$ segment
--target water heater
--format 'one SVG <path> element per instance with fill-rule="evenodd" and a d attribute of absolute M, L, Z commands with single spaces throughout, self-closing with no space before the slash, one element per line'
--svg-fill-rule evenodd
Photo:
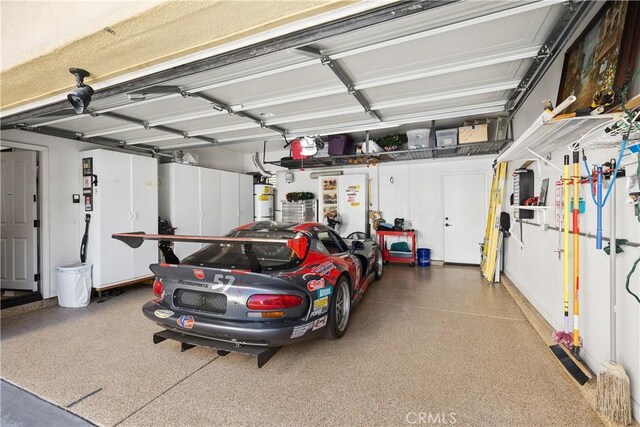
<path fill-rule="evenodd" d="M 273 186 L 266 184 L 254 184 L 254 221 L 270 221 L 274 220 Z"/>

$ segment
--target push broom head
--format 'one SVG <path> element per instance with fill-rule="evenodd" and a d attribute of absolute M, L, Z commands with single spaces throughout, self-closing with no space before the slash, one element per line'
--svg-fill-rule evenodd
<path fill-rule="evenodd" d="M 597 382 L 597 403 L 598 409 L 603 415 L 624 426 L 631 424 L 632 420 L 631 404 L 630 381 L 622 365 L 612 362 L 606 362 L 603 366 L 603 371 L 598 375 Z"/>

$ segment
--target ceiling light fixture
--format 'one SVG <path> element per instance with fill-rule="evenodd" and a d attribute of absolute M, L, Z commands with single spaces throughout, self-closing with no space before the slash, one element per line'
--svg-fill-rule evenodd
<path fill-rule="evenodd" d="M 85 70 L 77 68 L 70 68 L 69 72 L 75 76 L 77 87 L 69 93 L 67 97 L 77 115 L 87 113 L 87 109 L 95 90 L 89 86 L 84 84 L 84 79 L 91 74 Z"/>

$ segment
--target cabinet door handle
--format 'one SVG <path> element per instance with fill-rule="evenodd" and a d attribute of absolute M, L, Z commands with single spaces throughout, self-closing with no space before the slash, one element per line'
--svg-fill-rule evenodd
<path fill-rule="evenodd" d="M 128 214 L 128 221 L 132 221 L 132 218 L 133 216 L 131 211 L 129 211 Z"/>
<path fill-rule="evenodd" d="M 133 213 L 133 219 L 134 221 L 138 219 L 138 214 L 135 210 Z"/>

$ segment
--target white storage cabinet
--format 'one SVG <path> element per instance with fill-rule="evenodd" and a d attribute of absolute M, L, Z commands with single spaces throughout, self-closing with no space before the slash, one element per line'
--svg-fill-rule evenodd
<path fill-rule="evenodd" d="M 159 164 L 159 210 L 161 218 L 170 220 L 173 227 L 177 227 L 176 234 L 185 235 L 208 235 L 219 236 L 224 235 L 240 225 L 252 222 L 253 212 L 253 178 L 249 175 L 174 163 Z M 173 250 L 180 260 L 204 246 L 196 243 L 176 243 Z"/>
<path fill-rule="evenodd" d="M 157 234 L 158 214 L 157 159 L 119 152 L 97 149 L 79 152 L 79 161 L 81 169 L 83 159 L 92 158 L 93 173 L 96 177 L 98 184 L 92 186 L 93 207 L 91 211 L 86 210 L 85 203 L 81 204 L 81 216 L 83 220 L 86 214 L 91 214 L 91 218 L 87 248 L 87 263 L 93 264 L 93 287 L 98 289 L 110 287 L 140 278 L 152 276 L 148 266 L 158 261 L 157 242 L 145 241 L 140 248 L 134 249 L 111 237 L 113 233 L 143 231 L 149 234 Z M 84 233 L 85 221 L 80 221 L 80 234 Z M 79 185 L 82 191 L 83 183 Z"/>

